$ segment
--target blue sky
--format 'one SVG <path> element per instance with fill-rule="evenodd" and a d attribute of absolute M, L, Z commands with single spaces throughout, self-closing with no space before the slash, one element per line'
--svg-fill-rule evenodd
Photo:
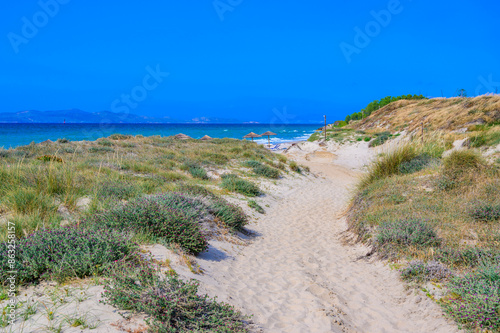
<path fill-rule="evenodd" d="M 500 19 L 500 4 L 496 1 L 450 1 L 410 0 L 333 2 L 325 0 L 271 2 L 262 0 L 104 1 L 86 0 L 23 0 L 10 3 L 0 14 L 0 85 L 2 100 L 0 111 L 79 109 L 92 112 L 105 110 L 130 112 L 143 115 L 189 119 L 201 116 L 266 121 L 279 117 L 285 122 L 320 121 L 325 113 L 332 121 L 359 110 L 371 101 L 388 95 L 421 94 L 428 96 L 452 96 L 458 88 L 464 88 L 471 95 L 500 89 Z"/>

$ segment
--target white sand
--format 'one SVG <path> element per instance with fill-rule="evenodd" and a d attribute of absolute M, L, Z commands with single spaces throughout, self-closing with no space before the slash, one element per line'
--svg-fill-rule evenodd
<path fill-rule="evenodd" d="M 306 143 L 306 152 L 294 154 L 307 156 L 307 160 L 300 161 L 322 176 L 318 178 L 311 177 L 299 183 L 295 180 L 280 195 L 281 199 L 269 209 L 267 215 L 249 228 L 258 234 L 249 246 L 239 248 L 240 254 L 216 261 L 203 259 L 197 260 L 205 270 L 202 287 L 204 291 L 240 308 L 245 314 L 254 315 L 253 321 L 264 332 L 457 332 L 455 325 L 444 320 L 440 308 L 422 293 L 406 290 L 396 271 L 390 269 L 380 261 L 356 260 L 369 251 L 362 246 L 344 246 L 341 239 L 346 229 L 346 222 L 342 216 L 358 174 L 338 164 L 349 165 L 347 161 L 340 161 L 327 151 L 316 152 Z M 352 168 L 360 168 L 362 157 Z M 338 156 L 351 153 L 338 151 Z"/>

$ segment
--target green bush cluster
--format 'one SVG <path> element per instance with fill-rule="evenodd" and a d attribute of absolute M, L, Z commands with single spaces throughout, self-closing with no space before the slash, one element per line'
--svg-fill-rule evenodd
<path fill-rule="evenodd" d="M 123 258 L 136 250 L 137 246 L 133 243 L 123 234 L 104 228 L 98 230 L 71 227 L 67 227 L 54 230 L 41 230 L 32 235 L 16 241 L 16 258 L 13 269 L 9 263 L 9 243 L 0 243 L 0 278 L 6 283 L 11 271 L 17 271 L 18 282 L 22 284 L 37 282 L 42 279 L 54 279 L 58 281 L 63 281 L 70 278 L 82 278 L 102 273 L 104 268 L 110 263 Z"/>
<path fill-rule="evenodd" d="M 388 221 L 380 224 L 378 231 L 377 237 L 376 237 L 378 244 L 382 245 L 389 244 L 404 246 L 412 245 L 417 246 L 430 246 L 439 245 L 441 241 L 432 227 L 429 223 L 424 221 L 411 219 L 406 219 L 404 220 Z"/>
<path fill-rule="evenodd" d="M 123 230 L 147 236 L 153 240 L 163 242 L 167 244 L 177 244 L 186 251 L 193 254 L 197 254 L 207 249 L 208 245 L 206 238 L 201 232 L 200 227 L 195 219 L 185 214 L 181 209 L 171 208 L 165 205 L 156 197 L 147 197 L 134 200 L 126 204 L 90 217 L 85 220 L 86 224 L 100 228 L 108 228 L 118 230 Z"/>
<path fill-rule="evenodd" d="M 263 214 L 265 214 L 265 210 L 255 201 L 253 200 L 249 200 L 248 202 L 248 206 L 251 208 L 255 209 L 258 213 Z"/>
<path fill-rule="evenodd" d="M 252 160 L 245 161 L 242 165 L 252 168 L 254 173 L 257 175 L 267 177 L 267 178 L 278 179 L 280 176 L 280 171 L 275 168 L 265 165 L 260 162 Z"/>
<path fill-rule="evenodd" d="M 236 175 L 232 174 L 227 174 L 222 177 L 222 181 L 220 185 L 221 187 L 230 191 L 240 193 L 246 196 L 255 197 L 261 195 L 261 192 L 258 186 L 251 182 L 246 180 L 242 179 Z"/>
<path fill-rule="evenodd" d="M 122 200 L 126 200 L 135 196 L 138 194 L 135 186 L 129 183 L 117 181 L 108 181 L 110 180 L 99 183 L 96 193 L 97 198 L 102 199 Z"/>
<path fill-rule="evenodd" d="M 114 264 L 105 285 L 104 302 L 120 309 L 146 314 L 150 332 L 164 333 L 187 332 L 216 332 L 220 333 L 235 332 L 247 332 L 244 322 L 246 318 L 229 305 L 215 301 L 207 296 L 198 296 L 198 283 L 194 281 L 184 282 L 175 276 L 164 277 L 156 270 L 146 263 L 137 260 L 138 264 L 133 261 L 119 261 Z"/>
<path fill-rule="evenodd" d="M 500 220 L 500 205 L 498 204 L 480 203 L 476 203 L 472 209 L 471 208 L 470 214 L 475 220 L 487 222 Z"/>
<path fill-rule="evenodd" d="M 414 173 L 420 171 L 428 166 L 433 162 L 437 162 L 439 161 L 428 154 L 425 153 L 423 154 L 418 155 L 412 159 L 411 160 L 402 162 L 399 166 L 399 172 L 403 174 L 409 174 Z"/>
<path fill-rule="evenodd" d="M 447 301 L 441 303 L 445 311 L 459 324 L 460 328 L 465 328 L 472 331 L 497 332 L 500 331 L 500 265 L 495 266 L 484 267 L 476 272 L 455 278 L 447 285 L 452 295 Z"/>

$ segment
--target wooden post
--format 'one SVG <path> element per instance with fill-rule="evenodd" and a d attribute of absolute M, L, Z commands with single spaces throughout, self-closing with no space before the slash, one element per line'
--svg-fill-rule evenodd
<path fill-rule="evenodd" d="M 422 120 L 421 127 L 421 131 L 422 137 L 421 139 L 423 145 L 424 142 L 424 123 Z"/>
<path fill-rule="evenodd" d="M 327 128 L 326 115 L 324 115 L 324 121 L 325 125 L 324 129 L 324 133 L 325 143 L 327 139 Z"/>

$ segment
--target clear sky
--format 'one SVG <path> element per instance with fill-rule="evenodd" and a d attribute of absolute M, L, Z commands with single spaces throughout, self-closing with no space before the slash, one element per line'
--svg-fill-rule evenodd
<path fill-rule="evenodd" d="M 397 0 L 352 1 L 178 0 L 121 1 L 115 0 L 21 0 L 9 2 L 0 14 L 0 69 L 1 113 L 28 110 L 54 110 L 78 108 L 87 111 L 129 111 L 137 114 L 188 119 L 201 116 L 266 121 L 278 117 L 284 122 L 321 121 L 323 113 L 333 120 L 359 110 L 371 101 L 388 95 L 421 94 L 428 96 L 453 96 L 458 88 L 465 88 L 470 96 L 500 89 L 500 5 L 498 1 Z"/>

